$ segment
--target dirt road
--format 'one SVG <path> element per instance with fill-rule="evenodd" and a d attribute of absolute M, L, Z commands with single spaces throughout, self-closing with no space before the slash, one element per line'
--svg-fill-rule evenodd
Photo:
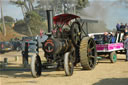
<path fill-rule="evenodd" d="M 41 77 L 37 78 L 32 78 L 31 73 L 29 68 L 26 69 L 22 67 L 21 61 L 21 57 L 20 53 L 14 52 L 10 52 L 5 54 L 0 54 L 0 65 L 5 57 L 9 58 L 8 59 L 8 63 L 7 67 L 3 68 L 4 67 L 0 66 L 0 85 L 128 85 L 128 62 L 126 62 L 124 61 L 125 57 L 124 55 L 119 55 L 118 53 L 118 59 L 117 63 L 112 64 L 109 60 L 104 60 L 100 61 L 94 70 L 90 71 L 87 71 L 81 70 L 81 67 L 77 67 L 73 70 L 75 70 L 73 76 L 69 77 L 66 77 L 64 71 L 59 71 L 49 70 L 43 71 L 42 69 L 42 73 Z M 16 57 L 17 55 L 18 57 L 18 58 Z M 14 60 L 18 59 L 17 60 L 17 61 Z"/>

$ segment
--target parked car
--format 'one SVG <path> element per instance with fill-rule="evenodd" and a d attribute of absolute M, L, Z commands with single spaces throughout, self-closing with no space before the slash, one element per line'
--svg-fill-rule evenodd
<path fill-rule="evenodd" d="M 7 51 L 11 51 L 13 49 L 13 45 L 9 42 L 0 42 L 0 53 L 2 53 Z"/>
<path fill-rule="evenodd" d="M 35 38 L 35 36 L 31 36 L 33 37 L 22 37 L 22 41 L 28 41 L 36 39 Z"/>
<path fill-rule="evenodd" d="M 98 44 L 103 44 L 103 39 L 104 33 L 92 33 L 88 34 L 88 36 L 94 38 L 94 39 L 97 45 Z"/>
<path fill-rule="evenodd" d="M 22 42 L 19 40 L 13 40 L 15 41 L 10 41 L 13 46 L 13 50 L 20 51 L 22 48 Z"/>

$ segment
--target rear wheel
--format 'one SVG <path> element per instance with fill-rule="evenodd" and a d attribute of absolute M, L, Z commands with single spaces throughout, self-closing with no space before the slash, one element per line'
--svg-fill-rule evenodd
<path fill-rule="evenodd" d="M 94 68 L 96 64 L 96 57 L 97 55 L 96 50 L 96 46 L 95 42 L 92 38 L 86 37 L 85 37 L 81 40 L 80 47 L 80 58 L 81 66 L 82 66 L 84 70 L 90 70 Z"/>
<path fill-rule="evenodd" d="M 75 47 L 79 47 L 79 45 L 81 38 L 81 34 L 80 23 L 78 22 L 74 22 L 71 26 L 71 35 L 72 43 L 73 43 Z"/>
<path fill-rule="evenodd" d="M 39 56 L 39 55 L 34 54 L 32 57 L 31 64 L 31 73 L 34 78 L 39 77 L 41 74 L 41 68 L 42 64 L 41 66 L 41 60 Z"/>
<path fill-rule="evenodd" d="M 73 57 L 71 53 L 70 52 L 66 52 L 68 53 L 65 53 L 64 58 L 64 68 L 66 76 L 71 76 L 73 73 L 74 66 L 73 63 Z"/>
<path fill-rule="evenodd" d="M 111 52 L 110 55 L 110 59 L 112 63 L 115 63 L 117 60 L 117 56 L 116 52 Z"/>

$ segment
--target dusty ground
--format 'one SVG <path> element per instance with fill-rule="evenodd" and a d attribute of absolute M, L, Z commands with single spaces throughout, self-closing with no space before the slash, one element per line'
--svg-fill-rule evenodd
<path fill-rule="evenodd" d="M 128 62 L 126 62 L 124 61 L 125 57 L 124 55 L 119 55 L 118 53 L 118 59 L 117 63 L 111 64 L 109 60 L 103 60 L 98 64 L 94 70 L 90 71 L 84 71 L 79 67 L 75 68 L 74 71 L 75 69 L 73 76 L 69 77 L 66 77 L 64 71 L 62 71 L 46 70 L 44 73 L 42 70 L 42 74 L 41 77 L 37 78 L 32 78 L 31 73 L 29 68 L 26 68 L 26 69 L 22 67 L 22 64 L 20 52 L 11 52 L 4 54 L 0 54 L 0 66 L 4 58 L 7 57 L 8 59 L 8 66 L 5 68 L 4 69 L 1 65 L 0 68 L 0 85 L 128 85 Z M 15 62 L 16 57 L 14 56 L 18 56 L 17 62 L 16 60 Z"/>

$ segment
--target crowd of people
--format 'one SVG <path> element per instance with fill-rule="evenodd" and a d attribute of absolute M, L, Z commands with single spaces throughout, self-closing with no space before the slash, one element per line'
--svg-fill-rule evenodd
<path fill-rule="evenodd" d="M 122 22 L 121 24 L 117 23 L 116 27 L 118 32 L 124 32 L 124 47 L 126 51 L 126 61 L 128 61 L 128 26 L 126 22 L 125 26 Z"/>
<path fill-rule="evenodd" d="M 110 32 L 111 33 L 105 32 L 104 31 L 104 35 L 103 39 L 104 43 L 115 43 L 116 41 L 116 36 L 115 38 L 114 33 Z M 126 61 L 128 61 L 128 33 L 126 33 L 124 37 L 124 41 L 123 44 L 124 42 L 124 46 L 126 53 Z"/>
<path fill-rule="evenodd" d="M 123 32 L 126 34 L 128 34 L 128 24 L 126 23 L 127 24 L 120 23 L 122 24 L 117 23 L 116 28 L 118 32 L 122 31 Z"/>
<path fill-rule="evenodd" d="M 115 34 L 111 32 L 107 33 L 109 32 L 104 32 L 104 36 L 103 39 L 104 43 L 115 43 L 116 39 L 114 35 Z"/>

